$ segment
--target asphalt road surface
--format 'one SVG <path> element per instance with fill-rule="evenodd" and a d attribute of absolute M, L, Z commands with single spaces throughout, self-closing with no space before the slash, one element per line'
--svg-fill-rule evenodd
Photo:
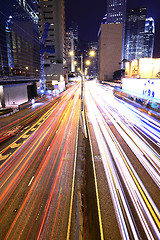
<path fill-rule="evenodd" d="M 39 117 L 31 127 L 27 128 L 19 138 L 14 141 L 1 152 L 0 159 L 3 163 L 0 168 L 0 232 L 1 239 L 67 239 L 69 235 L 72 209 L 74 180 L 75 174 L 76 155 L 78 132 L 78 127 L 80 111 L 80 85 L 75 85 L 64 93 L 61 97 L 61 101 L 51 103 L 49 109 Z"/>
<path fill-rule="evenodd" d="M 1 128 L 0 133 L 0 233 L 1 239 L 63 239 L 95 240 L 122 239 L 159 239 L 160 224 L 159 220 L 160 196 L 159 192 L 160 184 L 160 122 L 129 104 L 113 96 L 112 88 L 99 85 L 93 82 L 84 82 L 84 112 L 81 103 L 81 86 L 76 84 L 55 98 L 41 100 L 27 110 L 22 110 L 4 121 L 0 119 Z"/>
<path fill-rule="evenodd" d="M 97 197 L 99 204 L 99 217 L 101 224 L 101 239 L 160 239 L 160 214 L 159 210 L 160 206 L 160 155 L 159 143 L 160 139 L 160 122 L 121 100 L 117 99 L 113 96 L 112 89 L 107 87 L 101 86 L 93 82 L 85 82 L 86 112 L 90 135 L 90 140 L 93 151 L 93 165 L 95 165 L 95 177 L 97 184 Z"/>

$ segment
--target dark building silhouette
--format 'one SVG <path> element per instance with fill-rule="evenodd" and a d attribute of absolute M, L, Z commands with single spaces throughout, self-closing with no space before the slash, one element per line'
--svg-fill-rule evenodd
<path fill-rule="evenodd" d="M 106 22 L 107 24 L 116 23 L 116 24 L 119 23 L 123 23 L 123 24 L 125 23 L 126 11 L 126 0 L 116 0 L 118 1 L 112 0 L 108 0 L 107 3 L 107 7 Z"/>

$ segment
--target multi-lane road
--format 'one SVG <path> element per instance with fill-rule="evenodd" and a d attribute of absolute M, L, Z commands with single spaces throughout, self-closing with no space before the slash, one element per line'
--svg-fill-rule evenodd
<path fill-rule="evenodd" d="M 108 87 L 100 86 L 94 82 L 87 82 L 85 85 L 85 92 L 88 122 L 90 133 L 90 139 L 93 150 L 93 163 L 95 166 L 95 177 L 97 186 L 97 199 L 100 205 L 99 216 L 101 224 L 101 235 L 102 239 L 119 239 L 118 232 L 114 234 L 113 227 L 116 232 L 116 223 L 113 224 L 114 218 L 110 219 L 108 214 L 109 202 L 108 197 L 109 191 L 111 198 L 113 207 L 117 221 L 118 226 L 120 233 L 122 239 L 160 239 L 160 214 L 159 210 L 160 206 L 160 151 L 159 147 L 160 139 L 160 122 L 145 114 L 136 108 L 113 96 L 112 90 Z M 113 223 L 109 226 L 108 221 Z"/>
<path fill-rule="evenodd" d="M 1 151 L 0 156 L 2 163 L 0 169 L 0 231 L 0 239 L 69 239 L 71 223 L 71 216 L 73 203 L 73 199 L 75 171 L 79 116 L 80 110 L 80 89 L 79 85 L 75 85 L 60 96 L 58 97 L 58 101 L 51 101 L 47 110 L 32 124 L 19 135 L 19 138 L 12 142 L 6 148 Z"/>
<path fill-rule="evenodd" d="M 6 125 L 3 119 L 0 120 L 1 127 L 0 138 L 1 143 L 0 152 L 0 239 L 50 239 L 63 240 L 76 239 L 77 234 L 72 227 L 73 219 L 79 219 L 81 214 L 77 210 L 75 188 L 76 165 L 82 165 L 77 163 L 77 154 L 79 119 L 81 120 L 84 138 L 89 138 L 91 149 L 93 169 L 95 191 L 100 239 L 160 239 L 160 217 L 159 213 L 160 203 L 160 122 L 131 105 L 114 97 L 112 89 L 92 82 L 84 82 L 84 100 L 85 112 L 81 107 L 81 86 L 77 83 L 54 99 L 50 98 L 47 102 L 42 100 L 33 107 L 27 110 L 23 110 L 9 118 L 6 118 Z M 81 216 L 87 219 L 87 205 Z M 89 236 L 88 229 L 85 229 L 87 237 Z M 76 216 L 72 216 L 73 208 Z M 87 188 L 87 181 L 83 184 Z M 83 232 L 83 225 L 79 229 Z M 74 228 L 78 227 L 76 221 Z M 80 240 L 84 234 L 79 235 Z M 87 164 L 87 158 L 84 163 Z"/>

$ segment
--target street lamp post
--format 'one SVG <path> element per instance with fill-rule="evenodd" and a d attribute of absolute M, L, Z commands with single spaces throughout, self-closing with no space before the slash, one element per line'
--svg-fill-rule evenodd
<path fill-rule="evenodd" d="M 81 111 L 83 111 L 83 54 L 81 54 L 81 100 L 82 102 L 81 107 Z"/>
<path fill-rule="evenodd" d="M 84 85 L 83 87 L 84 83 L 84 73 L 83 64 L 84 66 L 83 59 L 83 54 L 81 54 L 81 98 L 82 102 L 81 109 L 83 112 L 83 99 Z M 89 53 L 90 57 L 94 57 L 95 55 L 95 51 L 91 50 Z M 86 60 L 86 62 L 85 62 L 88 67 L 91 63 L 91 61 L 90 60 Z"/>

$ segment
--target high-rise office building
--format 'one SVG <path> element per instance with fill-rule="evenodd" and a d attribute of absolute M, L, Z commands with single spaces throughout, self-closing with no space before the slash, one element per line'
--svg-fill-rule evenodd
<path fill-rule="evenodd" d="M 107 12 L 104 17 L 102 21 L 102 24 L 118 24 L 122 23 L 123 25 L 123 34 L 122 45 L 122 49 L 121 60 L 125 59 L 124 58 L 124 48 L 125 34 L 125 30 L 126 14 L 126 10 L 127 0 L 108 0 L 107 3 Z"/>
<path fill-rule="evenodd" d="M 124 49 L 125 30 L 126 8 L 127 0 L 108 0 L 107 3 L 107 11 L 102 21 L 102 22 L 98 35 L 99 40 L 98 41 L 98 77 L 100 81 L 107 80 L 112 80 L 114 71 L 119 70 L 120 66 L 119 63 L 123 61 L 124 55 L 123 57 Z M 103 43 L 106 41 L 108 43 Z M 109 46 L 105 45 L 109 44 Z"/>
<path fill-rule="evenodd" d="M 119 63 L 121 62 L 122 44 L 123 28 L 123 24 L 101 24 L 101 33 L 99 37 L 98 48 L 98 80 L 101 81 L 111 81 L 113 78 L 113 73 L 120 68 Z"/>
<path fill-rule="evenodd" d="M 39 42 L 38 17 L 37 12 L 38 8 L 38 4 L 34 3 L 34 4 L 29 0 L 12 0 L 12 5 L 10 0 L 6 0 L 1 2 L 0 14 L 0 92 L 1 104 L 2 106 L 14 104 L 20 104 L 27 101 L 35 96 L 36 96 L 36 83 L 40 78 L 40 65 Z"/>
<path fill-rule="evenodd" d="M 70 74 L 71 72 L 74 73 L 75 71 L 75 50 L 74 39 L 73 32 L 71 30 L 67 30 L 66 33 L 66 56 L 67 68 Z"/>
<path fill-rule="evenodd" d="M 123 23 L 123 24 L 125 23 L 126 11 L 126 0 L 108 0 L 107 3 L 107 7 L 106 22 L 107 24 L 116 23 L 116 24 L 119 23 Z"/>
<path fill-rule="evenodd" d="M 76 68 L 77 68 L 78 60 L 78 25 L 74 22 L 72 22 L 70 26 L 66 28 L 66 60 L 69 73 L 70 72 L 75 72 Z"/>
<path fill-rule="evenodd" d="M 54 0 L 46 1 L 40 0 L 39 3 L 39 21 L 40 37 L 42 36 L 44 29 L 45 23 L 47 22 L 50 24 L 48 34 L 46 41 L 46 47 L 54 46 L 55 52 L 53 53 L 45 52 L 44 55 L 44 69 L 46 82 L 46 86 L 48 89 L 52 88 L 52 84 L 54 80 L 59 81 L 63 81 L 64 77 L 65 56 L 65 15 L 64 0 Z"/>
<path fill-rule="evenodd" d="M 135 9 L 132 9 L 127 12 L 126 20 L 125 39 L 125 51 L 124 58 L 130 61 L 134 59 L 138 59 L 143 57 L 144 49 L 144 34 L 145 30 L 146 12 L 146 8 L 139 8 Z"/>
<path fill-rule="evenodd" d="M 1 3 L 0 16 L 0 25 L 1 29 L 0 34 L 0 50 L 1 54 L 0 61 L 0 75 L 15 76 L 13 75 L 20 76 L 36 76 L 38 71 L 35 71 L 40 68 L 39 45 L 39 41 L 38 18 L 37 12 L 38 6 L 37 4 L 37 9 L 35 3 L 31 8 L 30 1 L 25 0 L 20 1 L 13 0 L 11 5 L 9 0 L 6 0 Z M 27 71 L 25 70 L 27 66 Z"/>
<path fill-rule="evenodd" d="M 153 56 L 154 42 L 155 32 L 155 28 L 154 19 L 151 17 L 147 18 L 146 19 L 145 24 L 144 39 L 144 46 L 143 57 L 147 57 L 152 58 Z"/>
<path fill-rule="evenodd" d="M 68 30 L 72 32 L 73 36 L 74 44 L 75 57 L 75 61 L 78 61 L 78 25 L 74 22 L 72 21 L 71 25 L 69 26 Z"/>

